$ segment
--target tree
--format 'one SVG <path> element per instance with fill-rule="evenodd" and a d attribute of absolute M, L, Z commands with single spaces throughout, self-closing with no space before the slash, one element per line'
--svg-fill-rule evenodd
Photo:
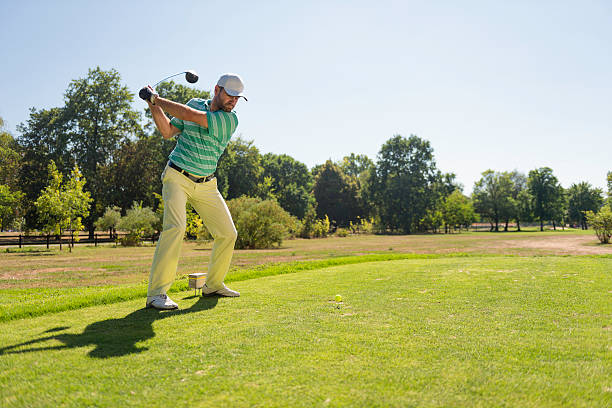
<path fill-rule="evenodd" d="M 163 158 L 159 153 L 159 144 L 156 136 L 147 136 L 134 141 L 130 140 L 124 141 L 114 155 L 112 161 L 109 165 L 99 168 L 99 176 L 106 181 L 106 189 L 104 193 L 104 201 L 123 208 L 129 208 L 134 201 L 142 202 L 144 206 L 153 207 L 157 204 L 153 193 L 161 193 L 162 184 L 160 178 L 162 172 L 167 162 L 167 157 Z"/>
<path fill-rule="evenodd" d="M 581 226 L 581 229 L 586 230 L 588 227 L 585 212 L 590 211 L 595 213 L 598 212 L 603 203 L 603 192 L 601 189 L 592 187 L 590 183 L 586 182 L 579 182 L 581 183 L 571 185 L 568 191 L 569 218 L 570 222 L 575 223 Z"/>
<path fill-rule="evenodd" d="M 21 160 L 21 156 L 18 151 L 19 147 L 12 135 L 8 131 L 4 130 L 4 121 L 0 116 L 0 185 L 6 185 L 12 190 L 19 190 L 18 174 Z"/>
<path fill-rule="evenodd" d="M 361 214 L 358 199 L 358 188 L 354 179 L 344 174 L 341 168 L 335 164 L 329 159 L 323 166 L 321 170 L 315 178 L 313 190 L 317 205 L 316 209 L 317 217 L 322 219 L 327 215 L 332 222 L 341 227 L 347 227 L 351 221 L 356 221 Z"/>
<path fill-rule="evenodd" d="M 528 220 L 530 217 L 530 207 L 527 201 L 529 197 L 526 193 L 527 189 L 527 178 L 524 174 L 515 170 L 508 173 L 508 174 L 512 183 L 511 193 L 512 201 L 512 214 L 509 215 L 516 221 L 517 227 L 517 231 L 521 231 L 520 224 L 521 220 Z M 508 224 L 508 220 L 507 219 L 505 229 L 507 232 Z"/>
<path fill-rule="evenodd" d="M 528 188 L 533 200 L 533 212 L 535 217 L 540 223 L 540 230 L 543 231 L 543 225 L 545 221 L 551 221 L 558 217 L 562 211 L 563 203 L 563 189 L 554 175 L 552 169 L 546 167 L 529 171 L 528 182 Z"/>
<path fill-rule="evenodd" d="M 413 135 L 407 139 L 398 134 L 384 143 L 379 153 L 376 168 L 368 177 L 368 196 L 373 202 L 383 229 L 400 230 L 406 233 L 410 233 L 420 227 L 420 222 L 425 216 L 427 209 L 434 208 L 436 196 L 433 188 L 438 173 L 433 155 L 433 150 L 429 142 Z"/>
<path fill-rule="evenodd" d="M 102 230 L 108 230 L 111 238 L 116 235 L 116 229 L 119 222 L 121 218 L 121 208 L 116 206 L 107 207 L 102 217 L 98 218 L 95 224 L 95 228 Z"/>
<path fill-rule="evenodd" d="M 264 170 L 263 174 L 265 178 L 269 178 L 271 182 L 271 190 L 281 206 L 291 214 L 301 219 L 304 217 L 310 205 L 314 205 L 315 199 L 311 193 L 313 184 L 313 178 L 306 165 L 285 154 L 277 155 L 272 153 L 268 153 L 262 156 L 262 163 Z"/>
<path fill-rule="evenodd" d="M 339 164 L 342 169 L 346 175 L 351 176 L 358 178 L 360 177 L 360 175 L 374 167 L 374 162 L 365 155 L 351 153 L 349 156 L 345 156 Z"/>
<path fill-rule="evenodd" d="M 262 159 L 258 149 L 253 145 L 253 141 L 247 141 L 239 137 L 234 140 L 230 141 L 219 160 L 216 173 L 218 186 L 219 190 L 224 196 L 228 200 L 242 196 L 254 196 L 267 195 L 262 186 L 266 185 L 263 174 L 264 170 L 262 163 Z"/>
<path fill-rule="evenodd" d="M 607 177 L 608 201 L 609 205 L 612 206 L 612 171 L 611 171 L 607 173 Z"/>
<path fill-rule="evenodd" d="M 491 231 L 499 232 L 499 225 L 500 221 L 509 219 L 515 211 L 512 195 L 513 184 L 509 173 L 500 173 L 489 169 L 482 173 L 482 178 L 475 183 L 472 195 L 475 211 L 491 223 Z"/>
<path fill-rule="evenodd" d="M 524 190 L 519 191 L 516 201 L 516 214 L 517 230 L 521 232 L 520 221 L 529 222 L 533 220 L 533 209 L 532 207 L 533 199 L 528 190 L 524 188 Z"/>
<path fill-rule="evenodd" d="M 55 161 L 51 161 L 48 167 L 49 177 L 49 182 L 38 198 L 35 203 L 39 216 L 40 223 L 43 227 L 43 231 L 50 234 L 62 235 L 67 228 L 74 234 L 83 229 L 81 221 L 83 217 L 89 216 L 89 209 L 91 200 L 89 192 L 84 191 L 85 180 L 82 176 L 78 167 L 74 167 L 69 179 L 65 183 L 63 176 L 58 170 L 54 162 Z"/>
<path fill-rule="evenodd" d="M 24 195 L 24 203 L 26 223 L 29 228 L 40 227 L 37 223 L 35 202 L 46 185 L 48 177 L 48 166 L 52 160 L 60 173 L 68 173 L 75 163 L 71 155 L 67 133 L 66 119 L 63 108 L 55 108 L 38 110 L 31 108 L 29 118 L 25 123 L 19 124 L 17 128 L 20 134 L 16 140 L 22 155 L 18 176 L 20 188 Z"/>
<path fill-rule="evenodd" d="M 65 94 L 65 105 L 64 112 L 70 151 L 89 182 L 89 188 L 93 199 L 92 214 L 86 221 L 90 236 L 93 239 L 94 222 L 111 203 L 107 194 L 108 188 L 107 180 L 100 176 L 100 169 L 110 165 L 122 142 L 142 135 L 142 129 L 140 125 L 140 114 L 132 109 L 133 95 L 126 86 L 121 85 L 120 73 L 113 69 L 105 71 L 97 67 L 89 70 L 86 77 L 71 81 Z"/>
<path fill-rule="evenodd" d="M 469 198 L 462 194 L 459 190 L 456 190 L 445 198 L 442 213 L 442 219 L 445 225 L 445 232 L 451 232 L 456 226 L 467 227 L 475 221 L 475 214 L 473 206 Z"/>
<path fill-rule="evenodd" d="M 9 228 L 19 216 L 20 214 L 21 201 L 24 195 L 19 191 L 11 191 L 11 188 L 5 184 L 0 184 L 0 231 L 4 231 Z"/>
<path fill-rule="evenodd" d="M 65 208 L 65 212 L 67 221 L 67 227 L 74 236 L 76 231 L 76 240 L 78 240 L 78 231 L 83 230 L 82 218 L 89 215 L 90 204 L 92 200 L 89 192 L 84 190 L 85 180 L 76 164 L 71 173 L 69 178 L 62 191 L 63 200 Z"/>

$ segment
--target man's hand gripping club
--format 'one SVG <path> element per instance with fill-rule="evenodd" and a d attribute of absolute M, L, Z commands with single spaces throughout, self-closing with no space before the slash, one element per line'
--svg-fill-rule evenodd
<path fill-rule="evenodd" d="M 139 97 L 149 103 L 155 121 L 159 128 L 158 120 L 155 118 L 155 114 L 153 112 L 155 106 L 157 106 L 167 113 L 184 121 L 188 121 L 196 123 L 204 128 L 208 128 L 208 123 L 206 113 L 192 108 L 183 104 L 177 103 L 164 98 L 159 97 L 155 89 L 149 85 L 142 88 L 139 92 Z M 161 128 L 160 131 L 166 137 Z"/>

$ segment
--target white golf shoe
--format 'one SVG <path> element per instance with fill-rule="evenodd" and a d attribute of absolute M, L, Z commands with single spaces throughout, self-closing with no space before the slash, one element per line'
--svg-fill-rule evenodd
<path fill-rule="evenodd" d="M 146 308 L 153 308 L 163 310 L 177 309 L 178 305 L 165 294 L 160 294 L 155 296 L 147 297 Z"/>
<path fill-rule="evenodd" d="M 215 295 L 227 297 L 239 297 L 240 293 L 236 291 L 229 289 L 224 283 L 221 288 L 215 290 L 213 289 L 207 288 L 206 283 L 202 289 L 202 292 L 204 296 L 210 296 Z"/>

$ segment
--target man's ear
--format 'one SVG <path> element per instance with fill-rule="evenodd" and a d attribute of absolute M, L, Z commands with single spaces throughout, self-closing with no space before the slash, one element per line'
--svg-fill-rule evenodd
<path fill-rule="evenodd" d="M 219 85 L 215 85 L 215 95 L 219 95 L 220 93 L 221 88 L 220 87 Z"/>

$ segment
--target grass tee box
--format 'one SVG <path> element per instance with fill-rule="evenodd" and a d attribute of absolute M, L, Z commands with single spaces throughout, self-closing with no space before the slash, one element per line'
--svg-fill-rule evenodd
<path fill-rule="evenodd" d="M 612 323 L 611 281 L 612 257 L 457 257 L 401 260 L 347 265 L 236 282 L 232 285 L 243 294 L 235 299 L 194 297 L 189 290 L 174 294 L 181 310 L 162 312 L 143 308 L 141 299 L 0 323 L 0 405 L 8 407 L 67 406 L 150 406 L 152 395 L 156 405 L 178 407 L 324 407 L 609 407 L 612 403 Z M 337 293 L 343 297 L 340 305 L 334 299 Z"/>

